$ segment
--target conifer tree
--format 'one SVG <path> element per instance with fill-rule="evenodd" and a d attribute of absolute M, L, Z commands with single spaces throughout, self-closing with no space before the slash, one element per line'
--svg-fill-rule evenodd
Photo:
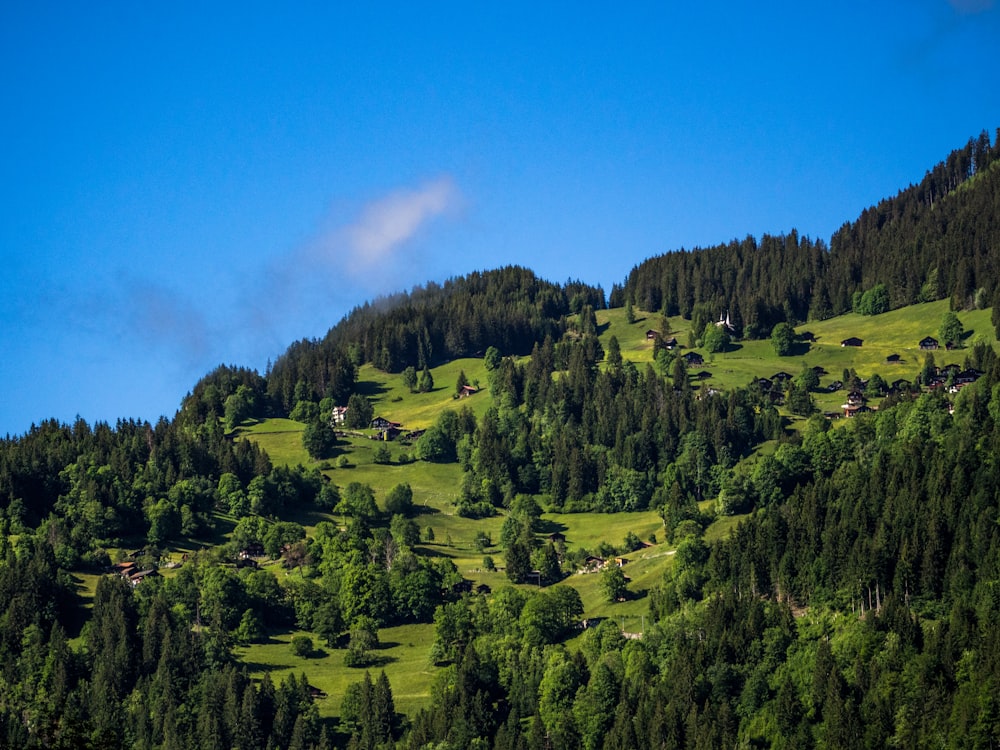
<path fill-rule="evenodd" d="M 429 369 L 425 366 L 420 376 L 418 388 L 419 392 L 429 392 L 433 390 L 434 386 L 434 382 L 433 377 Z"/>

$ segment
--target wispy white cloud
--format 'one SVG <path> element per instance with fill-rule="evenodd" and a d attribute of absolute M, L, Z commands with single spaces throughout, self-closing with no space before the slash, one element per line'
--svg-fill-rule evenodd
<path fill-rule="evenodd" d="M 215 296 L 211 301 L 157 279 L 122 271 L 100 293 L 55 295 L 55 299 L 65 299 L 66 313 L 75 315 L 81 332 L 112 331 L 122 349 L 151 352 L 178 365 L 204 369 L 226 360 L 249 364 L 277 355 L 294 339 L 321 334 L 353 306 L 376 296 L 396 291 L 413 281 L 413 272 L 420 268 L 426 252 L 417 240 L 435 220 L 459 208 L 461 197 L 451 177 L 441 176 L 410 187 L 397 189 L 370 200 L 349 217 L 315 233 L 313 238 L 277 254 L 262 266 L 249 266 L 219 279 Z"/>
<path fill-rule="evenodd" d="M 289 336 L 307 335 L 310 328 L 335 325 L 340 316 L 330 311 L 341 308 L 344 312 L 363 301 L 410 286 L 430 251 L 420 242 L 436 221 L 458 211 L 462 205 L 462 197 L 451 176 L 442 175 L 411 186 L 394 189 L 367 201 L 346 217 L 341 213 L 299 246 L 274 257 L 248 291 L 239 295 L 244 305 L 244 330 L 260 344 L 266 341 L 272 346 L 287 345 Z"/>
<path fill-rule="evenodd" d="M 422 185 L 415 189 L 399 190 L 369 204 L 356 222 L 347 229 L 353 263 L 357 267 L 365 267 L 384 261 L 419 232 L 423 226 L 455 204 L 457 194 L 451 178 L 442 177 Z"/>
<path fill-rule="evenodd" d="M 341 276 L 346 275 L 367 287 L 371 281 L 373 273 L 384 275 L 387 266 L 400 259 L 411 243 L 433 220 L 455 209 L 460 202 L 459 193 L 450 177 L 441 176 L 410 188 L 397 189 L 364 205 L 355 220 L 331 230 L 320 236 L 310 250 L 310 260 L 334 268 Z"/>

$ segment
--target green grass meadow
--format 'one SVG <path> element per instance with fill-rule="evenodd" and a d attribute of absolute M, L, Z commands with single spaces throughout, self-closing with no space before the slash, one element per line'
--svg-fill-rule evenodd
<path fill-rule="evenodd" d="M 431 623 L 384 628 L 379 633 L 381 646 L 376 653 L 376 665 L 365 668 L 349 668 L 344 665 L 345 650 L 326 648 L 313 634 L 295 631 L 274 635 L 265 643 L 238 648 L 236 653 L 249 669 L 252 677 L 261 678 L 266 672 L 277 685 L 290 673 L 306 675 L 310 684 L 326 693 L 328 697 L 317 700 L 321 716 L 339 716 L 341 699 L 350 684 L 363 680 L 366 669 L 375 676 L 384 668 L 390 681 L 397 710 L 410 715 L 430 704 L 430 690 L 434 675 L 440 670 L 431 664 L 428 657 L 434 638 L 434 627 Z M 316 649 L 313 656 L 305 658 L 292 654 L 291 637 L 304 634 L 313 638 Z"/>
<path fill-rule="evenodd" d="M 703 381 L 692 381 L 693 387 L 708 386 L 723 390 L 745 386 L 753 380 L 783 371 L 795 376 L 805 367 L 823 367 L 828 373 L 820 378 L 821 387 L 843 378 L 844 371 L 852 369 L 864 379 L 878 372 L 888 383 L 901 378 L 913 381 L 922 369 L 927 352 L 921 351 L 918 342 L 927 335 L 937 338 L 942 318 L 949 310 L 948 299 L 895 310 L 876 316 L 863 316 L 853 313 L 822 321 L 803 324 L 795 328 L 798 334 L 812 332 L 815 341 L 801 343 L 793 356 L 778 357 L 769 340 L 733 342 L 727 351 L 713 354 L 694 348 L 705 357 L 705 366 L 691 369 L 708 371 L 712 375 Z M 661 315 L 635 310 L 635 323 L 628 324 L 623 308 L 597 312 L 602 344 L 606 348 L 611 335 L 617 337 L 624 358 L 640 365 L 652 362 L 653 343 L 645 338 L 646 330 L 660 328 Z M 991 321 L 991 309 L 957 312 L 964 329 L 966 348 L 948 351 L 943 348 L 933 352 L 937 367 L 953 363 L 962 365 L 972 343 L 980 339 L 995 347 L 997 339 Z M 844 399 L 844 392 L 812 394 L 817 406 L 823 412 L 839 411 Z M 691 322 L 677 317 L 670 319 L 671 331 L 686 352 Z M 842 347 L 840 342 L 851 337 L 862 338 L 862 347 Z M 899 363 L 887 363 L 887 356 L 900 355 Z M 794 427 L 802 421 L 785 412 Z"/>

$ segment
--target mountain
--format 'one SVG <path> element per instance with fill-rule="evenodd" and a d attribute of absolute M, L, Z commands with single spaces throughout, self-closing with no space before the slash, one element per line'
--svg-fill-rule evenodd
<path fill-rule="evenodd" d="M 981 327 L 996 291 L 998 145 L 983 134 L 929 172 L 923 181 L 867 211 L 825 243 L 790 234 L 665 255 L 639 264 L 605 304 L 603 290 L 576 282 L 554 285 L 516 266 L 472 274 L 357 308 L 320 340 L 295 342 L 264 374 L 224 365 L 198 381 L 173 420 L 64 425 L 50 420 L 0 446 L 0 745 L 26 748 L 645 747 L 991 747 L 1000 735 L 1000 360 L 993 335 L 951 336 L 967 349 L 921 353 L 920 377 L 893 383 L 843 367 L 844 398 L 873 406 L 835 423 L 815 410 L 819 375 L 803 356 L 765 354 L 775 324 L 808 322 L 830 340 L 843 312 L 874 316 L 869 331 L 899 326 L 907 304 L 935 299 L 912 314 L 952 307 Z M 382 430 L 331 426 L 333 405 L 346 405 L 353 420 L 371 401 L 433 411 L 433 423 L 398 443 L 388 414 Z M 683 328 L 715 371 L 739 359 L 755 377 L 714 389 L 672 334 Z M 799 364 L 800 373 L 760 378 L 754 367 Z M 807 340 L 801 326 L 789 349 L 830 346 Z M 923 319 L 893 341 L 918 341 Z M 881 350 L 872 362 L 896 368 Z"/>

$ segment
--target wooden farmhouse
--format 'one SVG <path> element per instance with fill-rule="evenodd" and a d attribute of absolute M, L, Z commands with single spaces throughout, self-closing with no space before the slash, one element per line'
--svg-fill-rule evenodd
<path fill-rule="evenodd" d="M 704 359 L 701 354 L 694 352 L 688 352 L 682 357 L 688 366 L 696 365 L 700 366 L 704 364 Z"/>

